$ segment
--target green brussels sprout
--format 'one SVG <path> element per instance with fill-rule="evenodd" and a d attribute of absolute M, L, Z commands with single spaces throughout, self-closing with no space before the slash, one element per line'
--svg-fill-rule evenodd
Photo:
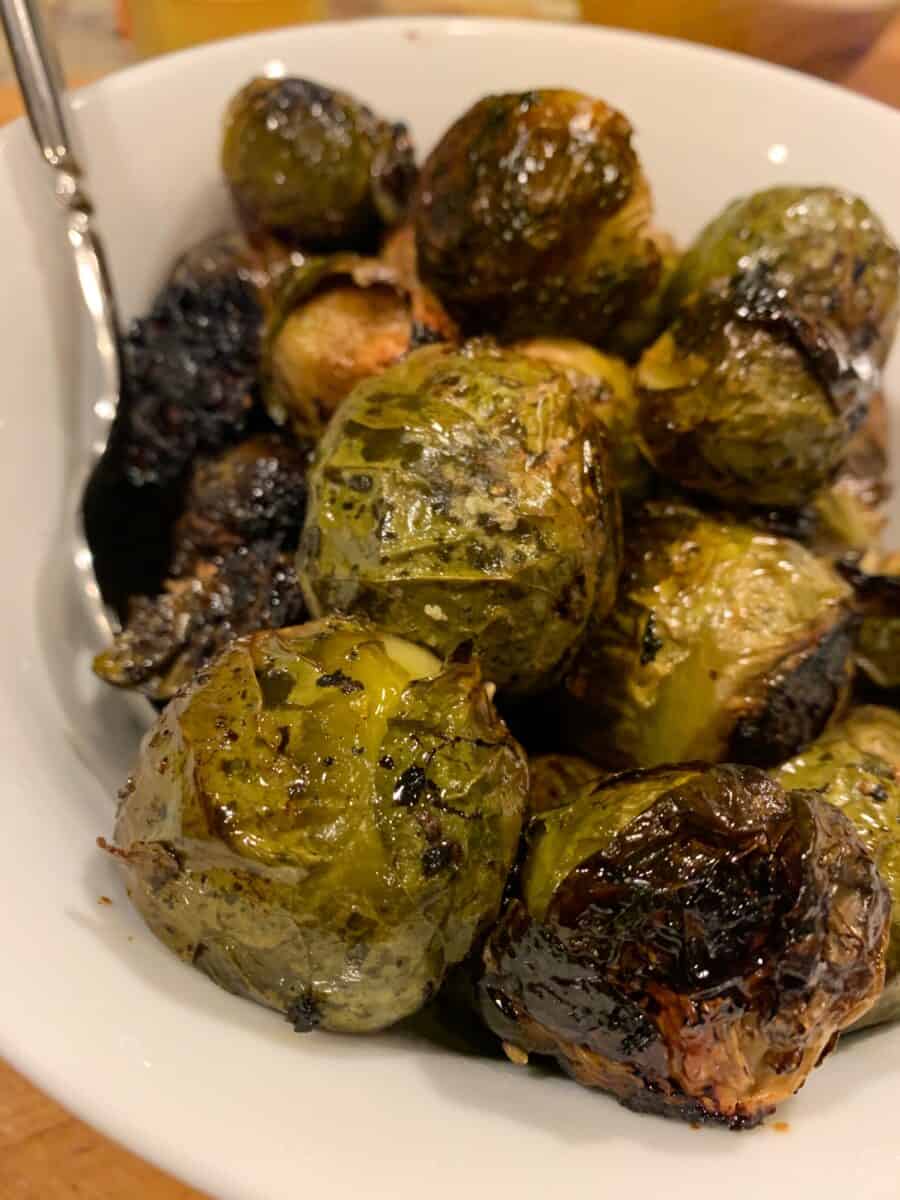
<path fill-rule="evenodd" d="M 642 357 L 637 377 L 640 398 L 638 424 L 644 448 L 657 470 L 681 486 L 706 493 L 722 501 L 766 505 L 801 506 L 830 481 L 845 458 L 850 438 L 863 420 L 891 341 L 897 316 L 900 255 L 881 225 L 863 202 L 830 189 L 775 188 L 736 202 L 705 230 L 682 260 L 668 292 L 675 306 L 672 325 Z"/>
<path fill-rule="evenodd" d="M 797 507 L 807 503 L 836 473 L 845 455 L 851 431 L 824 384 L 810 368 L 805 353 L 791 341 L 735 315 L 730 296 L 708 293 L 686 302 L 667 331 L 643 354 L 635 375 L 638 394 L 637 424 L 642 449 L 656 470 L 682 487 L 711 495 L 722 502 Z"/>
<path fill-rule="evenodd" d="M 227 989 L 285 1013 L 296 1027 L 358 1032 L 384 1028 L 422 1007 L 495 916 L 517 845 L 528 786 L 527 760 L 496 714 L 475 663 L 442 666 L 429 652 L 366 625 L 332 619 L 283 630 L 260 632 L 236 641 L 167 707 L 144 742 L 136 773 L 124 790 L 115 828 L 115 851 L 127 871 L 131 896 L 153 932 L 174 951 Z"/>
<path fill-rule="evenodd" d="M 530 779 L 529 810 L 533 815 L 553 810 L 569 802 L 573 794 L 588 782 L 598 782 L 602 774 L 594 764 L 577 756 L 549 753 L 530 758 Z"/>
<path fill-rule="evenodd" d="M 436 346 L 420 349 L 378 377 L 360 383 L 343 404 L 322 438 L 309 478 L 309 502 L 298 554 L 298 574 L 313 616 L 332 611 L 363 614 L 387 629 L 430 647 L 445 658 L 471 652 L 480 658 L 486 677 L 511 695 L 537 692 L 553 683 L 577 648 L 592 610 L 607 612 L 614 600 L 620 562 L 618 498 L 610 487 L 603 437 L 592 415 L 589 393 L 547 365 L 476 341 L 457 350 Z"/>
<path fill-rule="evenodd" d="M 853 585 L 855 606 L 861 618 L 855 649 L 857 664 L 873 688 L 891 691 L 900 688 L 900 554 L 891 554 L 881 557 L 875 556 L 865 561 L 868 569 L 864 570 L 850 557 L 839 564 L 842 574 Z"/>
<path fill-rule="evenodd" d="M 595 388 L 594 413 L 606 432 L 612 478 L 624 505 L 647 497 L 652 487 L 653 473 L 637 442 L 637 400 L 634 390 L 631 370 L 626 362 L 573 339 L 531 339 L 517 343 L 512 347 L 527 356 L 549 362 L 567 373 L 573 372 L 592 381 Z"/>
<path fill-rule="evenodd" d="M 652 766 L 691 759 L 776 765 L 819 734 L 849 685 L 853 626 L 851 591 L 832 566 L 792 540 L 766 534 L 725 516 L 704 515 L 682 503 L 649 502 L 627 529 L 625 561 L 617 606 L 608 618 L 594 621 L 564 684 L 562 723 L 568 743 L 597 763 L 611 769 Z"/>
<path fill-rule="evenodd" d="M 598 343 L 655 288 L 661 271 L 661 252 L 650 223 L 652 197 L 631 142 L 632 128 L 624 116 L 604 103 L 573 91 L 547 89 L 485 97 L 467 111 L 445 134 L 424 165 L 413 206 L 421 274 L 467 333 L 489 331 L 507 338 L 560 334 Z"/>
<path fill-rule="evenodd" d="M 360 380 L 379 373 L 416 345 L 455 339 L 455 327 L 436 302 L 427 303 L 422 293 L 404 279 L 398 270 L 379 260 L 344 254 L 323 258 L 310 258 L 281 279 L 267 322 L 263 356 L 263 394 L 269 414 L 281 425 L 289 420 L 300 435 L 321 432 L 340 403 Z"/>
<path fill-rule="evenodd" d="M 770 188 L 736 200 L 703 229 L 683 257 L 670 283 L 667 302 L 672 311 L 688 297 L 762 268 L 776 288 L 785 290 L 792 306 L 809 317 L 824 319 L 845 337 L 847 356 L 869 355 L 878 367 L 885 362 L 895 331 L 900 295 L 900 253 L 881 222 L 862 199 L 830 187 L 785 186 Z"/>
<path fill-rule="evenodd" d="M 879 706 L 863 706 L 852 711 L 843 721 L 832 726 L 805 751 L 785 764 L 775 775 L 784 787 L 813 790 L 841 810 L 853 824 L 859 837 L 874 860 L 893 899 L 890 940 L 887 955 L 885 988 L 878 1002 L 856 1022 L 855 1029 L 900 1018 L 900 713 Z"/>
<path fill-rule="evenodd" d="M 630 773 L 580 789 L 571 803 L 534 819 L 529 830 L 519 898 L 512 901 L 487 941 L 479 993 L 483 1017 L 516 1063 L 533 1053 L 552 1057 L 581 1084 L 609 1091 L 629 1108 L 741 1128 L 755 1125 L 797 1090 L 846 1028 L 872 1007 L 883 987 L 891 897 L 849 819 L 813 792 L 787 791 L 756 768 L 699 764 Z"/>
<path fill-rule="evenodd" d="M 339 248 L 369 242 L 382 224 L 394 224 L 402 214 L 415 177 L 413 150 L 405 125 L 387 123 L 349 95 L 300 78 L 254 78 L 232 98 L 226 113 L 221 151 L 221 165 L 242 221 L 251 232 L 270 232 L 309 249 Z"/>

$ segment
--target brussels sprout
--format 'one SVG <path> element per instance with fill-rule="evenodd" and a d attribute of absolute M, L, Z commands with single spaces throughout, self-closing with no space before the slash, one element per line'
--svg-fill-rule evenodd
<path fill-rule="evenodd" d="M 636 434 L 637 422 L 637 400 L 634 392 L 631 369 L 623 360 L 603 353 L 574 339 L 529 339 L 513 346 L 527 356 L 549 362 L 567 373 L 573 372 L 592 381 L 595 388 L 594 413 L 606 432 L 612 478 L 624 504 L 628 504 L 646 497 L 651 490 L 653 473 L 639 446 Z"/>
<path fill-rule="evenodd" d="M 573 794 L 589 781 L 598 782 L 602 774 L 594 764 L 576 756 L 557 754 L 543 754 L 530 759 L 530 780 L 529 811 L 535 815 L 558 808 L 569 802 Z"/>
<path fill-rule="evenodd" d="M 847 357 L 869 355 L 877 366 L 884 363 L 895 331 L 900 284 L 900 252 L 875 214 L 862 199 L 830 187 L 785 186 L 768 189 L 734 201 L 700 233 L 679 264 L 670 285 L 667 301 L 672 309 L 690 296 L 762 268 L 776 289 L 783 289 L 791 307 L 812 319 L 823 319 L 844 337 Z"/>
<path fill-rule="evenodd" d="M 856 661 L 874 688 L 891 690 L 900 688 L 900 554 L 893 554 L 867 561 L 870 571 L 862 570 L 851 558 L 839 564 L 842 573 L 853 586 L 855 606 L 862 618 L 856 641 Z"/>
<path fill-rule="evenodd" d="M 631 141 L 632 128 L 624 116 L 600 101 L 572 91 L 548 89 L 486 97 L 473 106 L 447 131 L 423 167 L 413 207 L 421 275 L 468 332 L 490 331 L 509 338 L 561 333 L 598 343 L 653 290 L 660 276 L 661 254 L 650 220 L 652 199 Z"/>
<path fill-rule="evenodd" d="M 863 202 L 830 189 L 777 188 L 737 202 L 705 230 L 682 261 L 670 288 L 670 299 L 678 304 L 671 326 L 642 357 L 637 376 L 640 398 L 638 423 L 645 450 L 659 471 L 680 485 L 728 502 L 801 506 L 830 481 L 846 455 L 850 438 L 863 419 L 893 334 L 897 310 L 900 254 Z"/>
<path fill-rule="evenodd" d="M 848 685 L 853 626 L 849 588 L 831 566 L 792 540 L 767 535 L 727 517 L 706 516 L 685 505 L 658 501 L 648 503 L 627 530 L 625 562 L 617 605 L 609 619 L 594 621 L 565 682 L 562 723 L 568 742 L 596 762 L 609 768 L 646 767 L 693 758 L 775 765 L 818 735 Z"/>
<path fill-rule="evenodd" d="M 382 223 L 393 224 L 401 216 L 415 177 L 413 150 L 405 126 L 385 122 L 351 96 L 300 78 L 255 78 L 233 97 L 226 113 L 221 152 L 222 167 L 241 218 L 251 232 L 268 231 L 309 249 L 346 247 L 370 241 Z"/>
<path fill-rule="evenodd" d="M 305 509 L 308 452 L 274 435 L 253 437 L 215 458 L 198 461 L 188 488 L 185 509 L 175 524 L 171 571 L 159 595 L 132 597 L 124 627 L 94 662 L 95 673 L 113 686 L 136 689 L 156 701 L 168 700 L 191 679 L 194 671 L 214 657 L 232 638 L 264 628 L 296 624 L 307 615 L 293 563 L 298 531 Z"/>
<path fill-rule="evenodd" d="M 775 332 L 736 316 L 730 295 L 706 294 L 685 303 L 672 325 L 642 357 L 636 375 L 638 398 L 637 423 L 643 451 L 659 472 L 683 487 L 708 494 L 727 503 L 802 506 L 834 476 L 846 453 L 851 430 L 843 413 L 835 406 L 824 383 L 811 371 L 804 351 Z"/>
<path fill-rule="evenodd" d="M 755 1125 L 798 1089 L 846 1027 L 871 1008 L 883 986 L 890 908 L 889 893 L 848 818 L 810 791 L 789 792 L 754 767 L 687 765 L 629 774 L 583 788 L 571 803 L 533 821 L 521 881 L 522 899 L 514 900 L 487 941 L 480 990 L 482 1014 L 515 1062 L 533 1053 L 552 1056 L 580 1083 L 610 1092 L 629 1108 L 741 1128 Z"/>
<path fill-rule="evenodd" d="M 334 611 L 360 614 L 447 657 L 474 651 L 488 678 L 510 694 L 527 694 L 550 685 L 579 645 L 592 609 L 602 614 L 613 604 L 620 560 L 617 495 L 610 489 L 603 439 L 592 416 L 589 394 L 547 365 L 476 341 L 456 350 L 437 346 L 422 348 L 376 378 L 361 383 L 346 400 L 323 436 L 310 477 L 307 516 L 298 556 L 298 573 L 313 615 Z"/>
<path fill-rule="evenodd" d="M 359 381 L 385 369 L 417 344 L 454 339 L 456 328 L 435 302 L 428 306 L 398 270 L 380 261 L 346 254 L 323 258 L 310 258 L 282 279 L 268 321 L 263 363 L 264 396 L 270 414 L 278 424 L 289 419 L 299 433 L 319 432 L 345 397 Z"/>
<path fill-rule="evenodd" d="M 529 779 L 524 755 L 496 715 L 475 664 L 442 666 L 429 652 L 366 625 L 331 619 L 277 632 L 261 632 L 236 641 L 169 705 L 145 740 L 135 775 L 124 791 L 115 829 L 116 851 L 127 870 L 132 898 L 158 938 L 225 988 L 285 1013 L 301 1031 L 315 1026 L 352 1033 L 380 1029 L 421 1008 L 495 915 L 516 850 Z"/>
<path fill-rule="evenodd" d="M 843 721 L 833 726 L 801 754 L 784 765 L 775 775 L 784 787 L 815 790 L 827 801 L 837 806 L 852 821 L 858 835 L 875 862 L 893 898 L 890 942 L 888 947 L 885 989 L 877 1003 L 857 1021 L 857 1028 L 900 1018 L 900 713 L 876 705 L 854 709 Z"/>

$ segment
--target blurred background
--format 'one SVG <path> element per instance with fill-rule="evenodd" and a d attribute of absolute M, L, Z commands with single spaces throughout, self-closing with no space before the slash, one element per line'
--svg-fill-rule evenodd
<path fill-rule="evenodd" d="M 900 0 L 44 0 L 70 76 L 76 82 L 92 79 L 130 61 L 207 40 L 298 22 L 380 14 L 441 13 L 521 16 L 595 23 L 653 32 L 736 50 L 843 82 L 865 66 L 873 53 L 892 62 L 893 72 L 884 67 L 881 73 L 894 76 L 895 99 L 900 103 Z M 6 57 L 0 63 L 0 84 L 12 83 Z"/>

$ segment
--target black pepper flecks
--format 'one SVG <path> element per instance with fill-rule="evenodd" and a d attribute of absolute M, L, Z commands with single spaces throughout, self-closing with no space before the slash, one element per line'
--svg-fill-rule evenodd
<path fill-rule="evenodd" d="M 340 669 L 334 672 L 321 675 L 316 682 L 316 686 L 320 688 L 336 687 L 340 689 L 343 694 L 347 695 L 364 690 L 365 686 L 362 682 L 347 675 Z"/>

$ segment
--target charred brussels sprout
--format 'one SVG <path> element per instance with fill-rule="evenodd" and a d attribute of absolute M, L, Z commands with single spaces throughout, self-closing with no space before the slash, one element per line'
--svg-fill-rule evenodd
<path fill-rule="evenodd" d="M 298 556 L 298 571 L 313 615 L 334 611 L 361 614 L 448 657 L 472 652 L 480 658 L 486 677 L 513 695 L 534 692 L 550 684 L 577 648 L 592 609 L 605 613 L 613 603 L 620 559 L 617 498 L 610 488 L 602 436 L 593 420 L 589 395 L 548 365 L 479 342 L 460 348 L 425 347 L 351 393 L 327 429 L 310 476 L 307 515 Z"/>
<path fill-rule="evenodd" d="M 862 199 L 830 187 L 787 186 L 765 190 L 734 201 L 700 233 L 681 261 L 669 286 L 668 303 L 674 307 L 689 296 L 761 269 L 776 289 L 784 290 L 789 306 L 812 319 L 818 317 L 834 327 L 834 337 L 842 337 L 846 357 L 870 356 L 877 366 L 884 363 L 895 332 L 900 282 L 900 253 L 880 221 Z"/>
<path fill-rule="evenodd" d="M 569 802 L 577 791 L 588 782 L 598 782 L 602 774 L 594 764 L 576 756 L 557 754 L 543 754 L 530 759 L 530 780 L 529 811 L 534 814 L 540 814 L 560 807 Z"/>
<path fill-rule="evenodd" d="M 185 509 L 175 525 L 172 561 L 160 595 L 133 597 L 123 629 L 116 634 L 110 647 L 95 658 L 94 671 L 113 686 L 139 690 L 155 701 L 167 701 L 233 638 L 262 629 L 296 624 L 308 615 L 293 564 L 299 526 L 305 509 L 308 452 L 273 435 L 252 438 L 218 457 L 198 462 L 188 488 Z"/>
<path fill-rule="evenodd" d="M 387 123 L 349 95 L 299 78 L 270 79 L 256 78 L 235 95 L 227 109 L 221 152 L 222 168 L 243 221 L 251 231 L 270 231 L 308 249 L 343 247 L 370 241 L 381 225 L 398 221 L 415 178 L 413 151 L 405 126 Z"/>
<path fill-rule="evenodd" d="M 289 420 L 299 433 L 320 432 L 342 400 L 360 380 L 380 372 L 418 344 L 455 339 L 455 327 L 436 302 L 427 303 L 422 289 L 405 279 L 400 271 L 382 261 L 350 255 L 337 255 L 329 258 L 309 259 L 282 278 L 268 321 L 263 363 L 264 396 L 269 413 L 279 424 Z"/>
<path fill-rule="evenodd" d="M 237 640 L 170 705 L 145 740 L 135 776 L 124 792 L 115 830 L 116 852 L 126 868 L 133 900 L 159 939 L 225 988 L 287 1014 L 299 1029 L 323 1027 L 352 1033 L 383 1028 L 420 1008 L 438 988 L 448 967 L 466 956 L 477 934 L 494 918 L 517 844 L 528 784 L 525 757 L 496 715 L 475 665 L 441 666 L 429 652 L 362 624 L 331 620 Z"/>
<path fill-rule="evenodd" d="M 900 1018 L 900 713 L 879 706 L 864 706 L 855 710 L 843 721 L 830 728 L 803 753 L 786 763 L 776 775 L 784 787 L 815 790 L 826 800 L 841 809 L 852 822 L 862 843 L 866 846 L 892 896 L 893 904 L 885 989 L 875 1006 L 858 1020 L 856 1028 Z"/>
<path fill-rule="evenodd" d="M 423 277 L 468 332 L 490 331 L 506 337 L 565 333 L 594 343 L 603 339 L 655 286 L 660 274 L 661 253 L 650 225 L 651 195 L 631 142 L 632 127 L 624 116 L 602 102 L 572 91 L 548 89 L 486 97 L 464 114 L 446 133 L 424 165 L 414 206 L 419 262 Z"/>
<path fill-rule="evenodd" d="M 731 502 L 800 507 L 831 479 L 844 459 L 851 436 L 864 418 L 894 331 L 898 298 L 898 250 L 864 202 L 831 189 L 776 188 L 736 202 L 704 231 L 682 261 L 670 287 L 670 300 L 676 304 L 672 325 L 643 356 L 637 375 L 640 393 L 639 426 L 645 448 L 658 470 L 679 484 Z"/>
<path fill-rule="evenodd" d="M 645 498 L 651 489 L 653 473 L 639 446 L 637 436 L 637 399 L 634 391 L 631 368 L 622 359 L 605 354 L 575 339 L 529 339 L 514 347 L 527 356 L 549 362 L 568 374 L 572 373 L 590 380 L 595 390 L 594 413 L 606 433 L 613 481 L 624 504 Z"/>
<path fill-rule="evenodd" d="M 797 1090 L 843 1030 L 870 1008 L 882 990 L 890 904 L 888 892 L 848 818 L 812 792 L 787 792 L 755 768 L 685 766 L 623 776 L 582 790 L 571 804 L 534 820 L 522 876 L 522 899 L 513 902 L 487 942 L 480 991 L 483 1016 L 517 1062 L 531 1053 L 553 1056 L 576 1081 L 610 1092 L 629 1108 L 741 1128 L 754 1125 Z"/>
<path fill-rule="evenodd" d="M 564 686 L 563 725 L 570 743 L 598 763 L 611 768 L 648 767 L 691 758 L 776 765 L 818 735 L 848 684 L 853 627 L 849 588 L 831 566 L 794 541 L 765 534 L 725 517 L 706 516 L 680 503 L 648 502 L 627 530 L 625 562 L 617 605 L 608 619 L 594 621 Z"/>

